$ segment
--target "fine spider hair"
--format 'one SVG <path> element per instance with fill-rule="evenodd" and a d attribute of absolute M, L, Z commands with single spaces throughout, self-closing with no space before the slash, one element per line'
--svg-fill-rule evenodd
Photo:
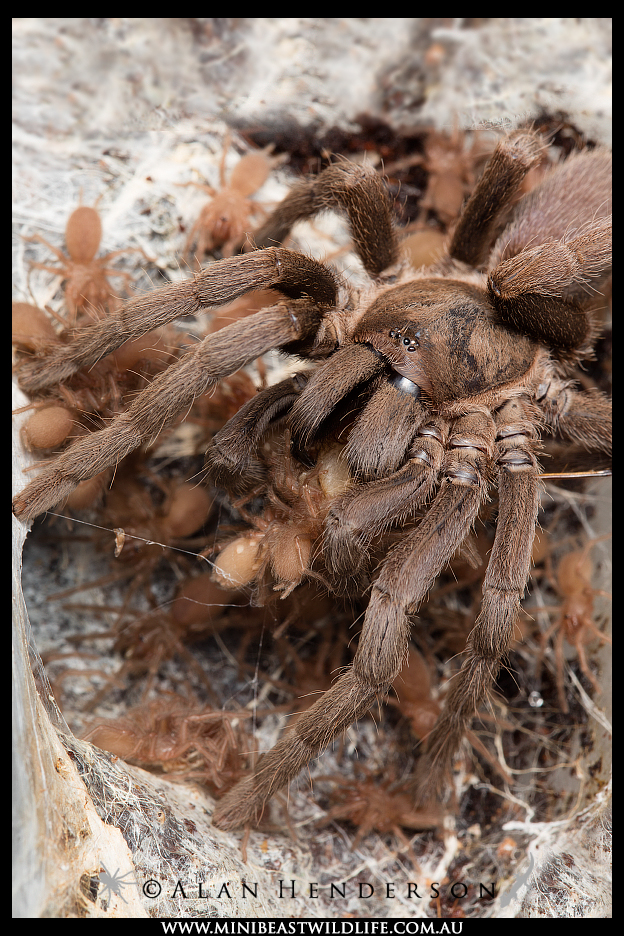
<path fill-rule="evenodd" d="M 309 469 L 334 446 L 340 446 L 350 483 L 330 501 L 307 561 L 335 591 L 348 590 L 354 580 L 371 593 L 355 658 L 330 688 L 258 762 L 254 775 L 240 782 L 218 805 L 214 822 L 225 829 L 260 820 L 266 801 L 387 692 L 407 658 L 411 616 L 472 528 L 493 487 L 498 489 L 497 529 L 485 577 L 481 610 L 468 641 L 464 659 L 419 762 L 418 805 L 441 795 L 455 754 L 479 705 L 486 699 L 510 642 L 528 576 L 538 510 L 540 435 L 556 434 L 590 452 L 610 452 L 610 401 L 599 392 L 579 390 L 569 378 L 574 364 L 591 355 L 597 330 L 592 313 L 610 265 L 610 152 L 586 149 L 555 166 L 529 194 L 517 199 L 524 179 L 542 157 L 543 147 L 535 133 L 520 130 L 499 141 L 461 215 L 442 259 L 418 272 L 401 269 L 386 185 L 373 169 L 339 160 L 315 177 L 299 182 L 256 235 L 256 251 L 216 262 L 187 281 L 132 300 L 109 318 L 77 331 L 72 343 L 20 364 L 21 385 L 31 393 L 67 379 L 132 338 L 202 308 L 220 306 L 253 289 L 278 289 L 284 299 L 211 335 L 159 376 L 106 428 L 72 444 L 15 498 L 14 511 L 26 521 L 65 499 L 76 485 L 147 444 L 215 383 L 273 347 L 314 363 L 306 373 L 264 390 L 246 404 L 212 440 L 207 462 L 212 478 L 235 495 L 272 481 L 260 456 L 266 439 L 280 433 L 288 443 L 287 456 Z M 346 210 L 356 250 L 371 282 L 359 291 L 348 287 L 328 265 L 280 246 L 294 223 L 326 209 Z M 389 533 L 391 543 L 380 551 L 376 545 Z"/>

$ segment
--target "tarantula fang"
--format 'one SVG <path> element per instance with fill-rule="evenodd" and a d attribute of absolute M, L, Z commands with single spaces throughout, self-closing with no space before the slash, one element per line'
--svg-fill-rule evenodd
<path fill-rule="evenodd" d="M 330 444 L 340 442 L 350 477 L 348 488 L 331 500 L 310 562 L 321 563 L 324 579 L 337 590 L 361 574 L 369 574 L 370 598 L 354 662 L 258 763 L 255 773 L 232 789 L 219 803 L 213 819 L 223 829 L 259 821 L 266 802 L 339 734 L 387 692 L 406 660 L 411 616 L 470 530 L 493 485 L 499 489 L 497 530 L 484 581 L 482 609 L 468 641 L 465 658 L 420 760 L 419 802 L 439 796 L 459 744 L 491 686 L 512 636 L 528 574 L 538 509 L 540 435 L 556 433 L 589 451 L 610 452 L 609 402 L 600 392 L 578 390 L 568 378 L 572 364 L 592 354 L 594 298 L 609 267 L 610 154 L 602 149 L 580 151 L 552 169 L 532 192 L 516 200 L 523 179 L 540 158 L 542 145 L 534 133 L 518 131 L 499 142 L 460 217 L 444 258 L 417 273 L 401 270 L 388 197 L 382 180 L 371 168 L 338 161 L 315 177 L 299 182 L 256 235 L 258 250 L 214 263 L 188 281 L 127 302 L 119 312 L 77 333 L 74 340 L 22 365 L 21 385 L 30 392 L 65 379 L 138 335 L 205 306 L 219 306 L 252 289 L 278 288 L 284 300 L 213 334 L 156 378 L 109 427 L 75 442 L 16 497 L 14 511 L 26 521 L 61 501 L 75 486 L 150 441 L 202 392 L 272 347 L 312 362 L 312 369 L 257 394 L 214 438 L 207 456 L 212 475 L 233 493 L 270 480 L 258 454 L 268 432 L 291 438 L 289 457 L 310 466 Z M 326 209 L 346 210 L 356 250 L 371 281 L 367 289 L 348 288 L 328 266 L 289 249 L 264 246 L 282 242 L 295 222 Z M 377 570 L 369 568 L 370 546 L 390 530 L 395 536 Z"/>

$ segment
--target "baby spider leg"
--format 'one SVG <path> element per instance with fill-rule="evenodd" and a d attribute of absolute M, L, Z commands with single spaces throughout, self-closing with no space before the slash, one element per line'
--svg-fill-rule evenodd
<path fill-rule="evenodd" d="M 488 466 L 493 449 L 495 428 L 492 419 L 481 413 L 458 419 L 455 424 L 456 439 L 474 442 L 477 447 L 458 444 L 447 452 L 442 471 L 442 486 L 429 511 L 415 530 L 390 552 L 373 587 L 353 664 L 321 699 L 299 718 L 295 726 L 272 749 L 261 757 L 255 774 L 242 782 L 219 803 L 213 820 L 222 828 L 235 828 L 247 822 L 259 822 L 266 802 L 342 731 L 368 711 L 375 701 L 383 696 L 400 671 L 407 654 L 410 629 L 408 614 L 414 611 L 471 527 L 486 496 Z"/>

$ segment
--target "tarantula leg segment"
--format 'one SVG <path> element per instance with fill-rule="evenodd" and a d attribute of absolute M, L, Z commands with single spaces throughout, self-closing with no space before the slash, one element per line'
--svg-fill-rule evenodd
<path fill-rule="evenodd" d="M 491 300 L 502 322 L 557 348 L 570 349 L 582 347 L 590 332 L 590 321 L 579 304 L 589 291 L 591 280 L 610 268 L 611 262 L 611 219 L 601 219 L 591 224 L 578 236 L 521 251 L 517 256 L 501 262 L 490 274 L 487 285 Z"/>
<path fill-rule="evenodd" d="M 157 377 L 108 427 L 76 441 L 19 494 L 14 501 L 14 514 L 27 520 L 52 507 L 67 497 L 80 481 L 90 478 L 119 461 L 141 445 L 148 444 L 183 411 L 191 406 L 196 397 L 207 392 L 216 382 L 272 348 L 284 346 L 317 330 L 321 309 L 307 299 L 285 301 L 223 328 L 205 339 L 176 363 Z"/>
<path fill-rule="evenodd" d="M 595 389 L 580 391 L 574 388 L 569 381 L 553 380 L 545 383 L 539 398 L 548 425 L 554 432 L 578 444 L 587 451 L 597 451 L 610 454 L 612 450 L 612 408 L 611 401 L 599 391 Z"/>
<path fill-rule="evenodd" d="M 119 311 L 90 326 L 78 329 L 70 344 L 50 348 L 45 358 L 25 362 L 20 368 L 20 384 L 25 391 L 30 393 L 68 379 L 82 367 L 90 366 L 128 341 L 140 337 L 149 331 L 172 322 L 177 317 L 196 313 L 202 308 L 223 306 L 251 290 L 273 288 L 295 299 L 307 295 L 323 305 L 332 305 L 336 301 L 338 285 L 335 276 L 327 266 L 299 253 L 281 248 L 270 248 L 252 254 L 233 257 L 216 262 L 184 282 L 159 288 L 142 297 L 126 302 Z"/>
<path fill-rule="evenodd" d="M 490 271 L 502 262 L 520 254 L 524 249 L 559 241 L 563 238 L 568 242 L 589 231 L 595 223 L 607 218 L 611 213 L 612 181 L 612 154 L 603 147 L 591 150 L 587 149 L 571 154 L 567 160 L 554 166 L 538 185 L 514 207 L 512 219 L 494 245 L 487 267 Z M 583 286 L 582 293 L 587 293 Z"/>
<path fill-rule="evenodd" d="M 375 702 L 377 691 L 359 679 L 350 668 L 316 704 L 299 716 L 295 729 L 283 736 L 273 749 L 259 758 L 256 771 L 252 776 L 242 781 L 219 801 L 214 811 L 213 822 L 217 827 L 224 829 L 235 829 L 249 822 L 256 824 L 260 821 L 267 801 L 302 770 L 306 764 L 354 721 L 363 716 Z"/>
<path fill-rule="evenodd" d="M 210 476 L 216 485 L 223 487 L 233 494 L 240 494 L 259 483 L 267 470 L 256 456 L 259 443 L 271 426 L 288 412 L 308 381 L 308 374 L 298 373 L 266 389 L 245 404 L 213 438 L 206 452 L 206 467 Z"/>
<path fill-rule="evenodd" d="M 501 234 L 493 248 L 489 262 L 488 293 L 501 321 L 562 351 L 577 349 L 585 356 L 594 337 L 591 319 L 585 313 L 586 306 L 595 304 L 595 296 L 609 272 L 611 261 L 611 153 L 599 148 L 573 154 L 566 162 L 557 166 L 516 207 L 512 221 Z"/>
<path fill-rule="evenodd" d="M 539 468 L 533 451 L 535 431 L 531 422 L 525 419 L 522 405 L 517 401 L 510 401 L 496 414 L 497 430 L 496 440 L 499 496 L 500 501 L 496 535 L 484 581 L 482 609 L 467 644 L 466 657 L 460 671 L 453 680 L 444 710 L 428 739 L 426 754 L 419 767 L 419 798 L 422 803 L 441 793 L 453 758 L 479 705 L 487 695 L 498 673 L 501 660 L 508 648 L 520 610 L 520 602 L 528 577 L 539 503 L 538 478 Z"/>
<path fill-rule="evenodd" d="M 421 427 L 408 451 L 408 460 L 399 470 L 383 479 L 357 485 L 334 502 L 326 518 L 323 543 L 323 553 L 326 565 L 338 581 L 354 576 L 362 565 L 368 545 L 374 537 L 413 518 L 416 510 L 426 502 L 433 491 L 443 460 L 447 426 L 440 419 L 437 425 L 429 424 Z"/>
<path fill-rule="evenodd" d="M 347 213 L 356 250 L 367 272 L 375 278 L 398 260 L 398 246 L 393 224 L 389 196 L 382 179 L 372 166 L 355 164 L 344 161 L 330 166 L 317 176 L 298 183 L 255 236 L 255 243 L 261 247 L 283 242 L 293 225 L 298 221 L 309 218 L 326 209 L 343 210 Z"/>
<path fill-rule="evenodd" d="M 525 132 L 518 132 L 499 142 L 474 191 L 465 205 L 453 235 L 449 250 L 450 257 L 477 268 L 484 263 L 500 222 L 530 169 L 538 164 L 543 147 L 536 135 Z"/>
<path fill-rule="evenodd" d="M 423 599 L 435 578 L 450 559 L 457 546 L 467 535 L 482 502 L 484 491 L 482 485 L 465 485 L 447 481 L 418 528 L 390 554 L 373 589 L 353 664 L 321 699 L 299 718 L 295 727 L 284 736 L 272 750 L 260 757 L 256 773 L 239 784 L 218 803 L 213 822 L 221 828 L 235 828 L 250 821 L 259 822 L 266 801 L 295 776 L 314 757 L 355 720 L 365 714 L 377 698 L 387 691 L 399 672 L 407 655 L 410 628 L 407 613 Z"/>

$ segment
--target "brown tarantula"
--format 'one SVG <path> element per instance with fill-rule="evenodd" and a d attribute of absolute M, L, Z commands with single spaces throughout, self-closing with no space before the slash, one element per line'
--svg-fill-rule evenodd
<path fill-rule="evenodd" d="M 73 342 L 21 363 L 21 386 L 32 393 L 69 378 L 132 338 L 201 308 L 220 306 L 253 289 L 275 288 L 284 299 L 209 336 L 153 381 L 107 428 L 76 441 L 20 493 L 13 506 L 17 515 L 27 521 L 61 501 L 79 484 L 149 442 L 215 383 L 273 347 L 316 363 L 311 369 L 258 393 L 214 438 L 207 459 L 213 478 L 237 495 L 262 481 L 263 462 L 258 455 L 267 437 L 290 439 L 290 456 L 308 470 L 332 444 L 346 441 L 341 456 L 349 469 L 349 485 L 331 500 L 308 562 L 322 564 L 323 579 L 338 591 L 364 570 L 370 573 L 370 598 L 354 662 L 326 692 L 218 805 L 214 821 L 226 829 L 259 819 L 267 800 L 389 689 L 406 659 L 411 616 L 471 529 L 492 485 L 498 486 L 498 526 L 484 582 L 482 609 L 468 642 L 464 663 L 454 681 L 421 761 L 420 802 L 441 791 L 454 754 L 476 710 L 489 691 L 511 639 L 528 575 L 538 508 L 540 433 L 555 433 L 593 453 L 610 451 L 610 402 L 598 391 L 580 391 L 567 378 L 574 363 L 590 355 L 596 331 L 590 312 L 610 262 L 610 154 L 603 149 L 581 151 L 555 167 L 532 192 L 517 200 L 524 177 L 540 158 L 542 146 L 534 133 L 518 131 L 499 142 L 459 219 L 445 256 L 433 266 L 409 273 L 397 266 L 397 242 L 384 181 L 369 167 L 338 161 L 313 178 L 300 181 L 255 236 L 260 249 L 216 262 L 186 281 L 129 301 L 116 314 L 76 332 Z M 326 209 L 345 209 L 370 286 L 359 291 L 348 288 L 326 264 L 280 246 L 295 222 Z M 367 569 L 371 543 L 389 532 L 391 542 L 376 569 Z"/>

